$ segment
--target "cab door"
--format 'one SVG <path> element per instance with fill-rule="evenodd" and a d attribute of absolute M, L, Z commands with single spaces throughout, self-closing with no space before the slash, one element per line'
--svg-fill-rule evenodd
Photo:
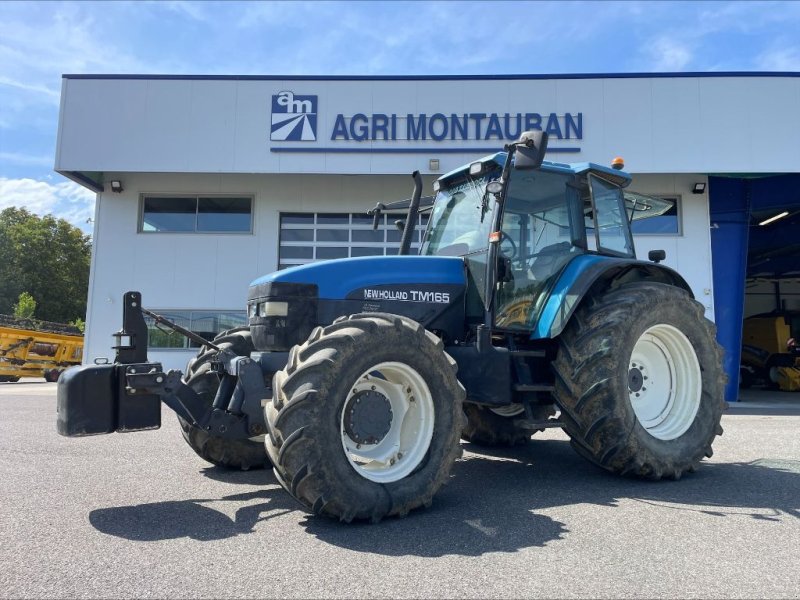
<path fill-rule="evenodd" d="M 597 252 L 601 254 L 629 257 L 635 257 L 634 247 L 629 222 L 626 211 L 622 189 L 616 185 L 611 183 L 596 175 L 590 173 L 589 177 L 592 205 L 592 215 L 591 222 L 586 225 L 592 229 L 587 231 L 587 235 L 593 236 Z"/>
<path fill-rule="evenodd" d="M 503 206 L 497 282 L 494 299 L 494 325 L 496 329 L 528 332 L 532 330 L 547 293 L 563 267 L 578 253 L 582 253 L 583 225 L 580 209 L 580 196 L 574 184 L 574 174 L 531 169 L 531 171 L 512 171 Z"/>

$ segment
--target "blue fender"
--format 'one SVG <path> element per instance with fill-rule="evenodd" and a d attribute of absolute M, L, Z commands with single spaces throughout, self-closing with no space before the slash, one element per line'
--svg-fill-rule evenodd
<path fill-rule="evenodd" d="M 670 268 L 659 264 L 624 258 L 620 258 L 590 254 L 577 255 L 564 268 L 549 291 L 538 319 L 532 325 L 531 339 L 551 339 L 557 337 L 564 329 L 575 310 L 592 286 L 601 279 L 616 278 L 623 275 L 636 277 L 677 286 L 685 290 L 694 298 L 690 287 L 682 276 Z"/>

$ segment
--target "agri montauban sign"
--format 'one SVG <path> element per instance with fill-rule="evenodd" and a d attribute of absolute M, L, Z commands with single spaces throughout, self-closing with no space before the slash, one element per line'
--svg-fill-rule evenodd
<path fill-rule="evenodd" d="M 336 114 L 330 131 L 319 133 L 317 116 L 319 100 L 317 95 L 296 95 L 288 90 L 272 96 L 272 109 L 271 140 L 289 142 L 314 142 L 324 139 L 333 142 L 364 142 L 368 141 L 387 142 L 405 141 L 442 143 L 471 141 L 475 142 L 516 140 L 523 131 L 534 130 L 546 131 L 552 141 L 561 140 L 583 140 L 583 114 L 579 112 L 562 114 L 533 112 L 495 113 L 490 112 L 380 113 Z M 323 148 L 305 147 L 305 151 L 330 151 L 332 147 Z M 563 148 L 562 151 L 577 152 L 580 148 Z M 368 151 L 382 151 L 372 144 Z M 273 148 L 274 151 L 291 150 L 286 148 Z M 347 146 L 352 151 L 353 144 Z"/>

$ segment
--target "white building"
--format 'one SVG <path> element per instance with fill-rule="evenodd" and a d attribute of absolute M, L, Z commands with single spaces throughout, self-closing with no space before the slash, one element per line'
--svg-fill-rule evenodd
<path fill-rule="evenodd" d="M 719 338 L 728 351 L 726 367 L 735 378 L 740 341 L 750 221 L 756 215 L 800 208 L 800 74 L 702 74 L 416 77 L 252 77 L 64 75 L 55 170 L 97 191 L 85 358 L 113 357 L 111 333 L 121 326 L 121 296 L 127 290 L 141 290 L 146 307 L 206 333 L 243 323 L 248 282 L 281 266 L 319 259 L 395 251 L 399 234 L 389 219 L 376 234 L 364 212 L 375 205 L 409 197 L 412 188 L 411 171 L 421 170 L 429 194 L 435 177 L 476 158 L 499 150 L 524 129 L 541 128 L 550 131 L 549 161 L 606 163 L 621 155 L 634 178 L 631 190 L 678 199 L 678 211 L 659 219 L 656 233 L 636 233 L 637 255 L 645 258 L 649 249 L 665 249 L 667 264 L 682 273 L 719 328 Z M 783 289 L 760 297 L 759 310 L 770 310 L 775 303 L 799 309 L 800 253 L 794 253 L 782 267 L 766 265 L 769 282 L 780 281 Z M 179 369 L 194 352 L 183 340 L 154 333 L 150 345 L 173 346 L 151 349 L 150 358 Z M 770 250 L 787 246 L 776 232 Z"/>

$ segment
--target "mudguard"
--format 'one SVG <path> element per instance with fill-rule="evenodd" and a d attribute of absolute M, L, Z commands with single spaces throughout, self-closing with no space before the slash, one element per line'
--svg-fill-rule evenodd
<path fill-rule="evenodd" d="M 690 287 L 683 277 L 672 269 L 660 264 L 643 262 L 639 260 L 587 254 L 582 254 L 575 257 L 564 267 L 548 294 L 538 319 L 532 326 L 531 339 L 551 339 L 557 337 L 563 330 L 580 302 L 596 283 L 603 280 L 613 280 L 628 281 L 643 280 L 660 282 L 682 288 L 694 297 Z"/>

